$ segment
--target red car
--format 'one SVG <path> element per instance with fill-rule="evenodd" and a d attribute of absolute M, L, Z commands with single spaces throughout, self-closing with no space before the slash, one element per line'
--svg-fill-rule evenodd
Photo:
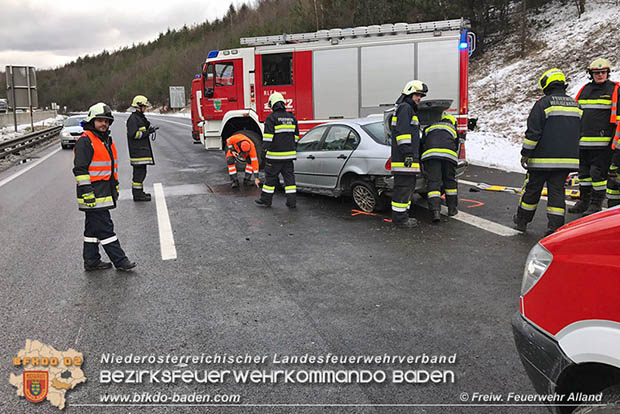
<path fill-rule="evenodd" d="M 556 399 L 548 406 L 553 413 L 620 413 L 620 208 L 616 207 L 569 223 L 534 246 L 527 257 L 521 291 L 520 310 L 512 319 L 514 337 L 523 364 L 539 395 L 553 395 Z"/>

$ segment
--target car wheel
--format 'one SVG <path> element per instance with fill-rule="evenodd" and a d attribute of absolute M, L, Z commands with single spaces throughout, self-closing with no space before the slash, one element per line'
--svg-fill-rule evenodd
<path fill-rule="evenodd" d="M 602 391 L 602 398 L 600 402 L 595 402 L 596 406 L 592 406 L 591 404 L 584 404 L 579 406 L 572 414 L 608 414 L 620 412 L 620 384 L 618 384 L 607 388 Z"/>
<path fill-rule="evenodd" d="M 61 147 L 64 151 L 64 149 L 68 149 L 70 147 L 64 144 L 61 144 Z"/>
<path fill-rule="evenodd" d="M 371 183 L 364 181 L 356 181 L 351 184 L 351 194 L 355 205 L 359 210 L 370 213 L 376 210 L 380 210 L 381 208 L 382 201 L 374 185 Z"/>

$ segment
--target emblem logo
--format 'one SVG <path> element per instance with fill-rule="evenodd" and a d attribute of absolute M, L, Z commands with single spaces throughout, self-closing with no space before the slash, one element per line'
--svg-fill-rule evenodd
<path fill-rule="evenodd" d="M 214 100 L 214 105 L 215 109 L 219 111 L 220 110 L 222 105 L 221 100 Z"/>
<path fill-rule="evenodd" d="M 35 403 L 44 401 L 48 393 L 49 380 L 47 371 L 23 371 L 23 389 L 24 395 L 28 401 Z"/>

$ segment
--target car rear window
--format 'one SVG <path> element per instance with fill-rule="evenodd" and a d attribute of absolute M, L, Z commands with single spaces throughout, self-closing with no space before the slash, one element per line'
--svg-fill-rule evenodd
<path fill-rule="evenodd" d="M 377 121 L 379 122 L 369 123 L 360 127 L 376 142 L 380 144 L 389 146 L 390 144 L 385 134 L 383 123 L 383 121 Z"/>

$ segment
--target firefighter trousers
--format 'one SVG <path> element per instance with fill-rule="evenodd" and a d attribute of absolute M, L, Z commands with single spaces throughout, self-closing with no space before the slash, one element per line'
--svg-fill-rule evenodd
<path fill-rule="evenodd" d="M 607 191 L 608 207 L 612 207 L 620 205 L 620 177 L 613 177 L 615 178 L 608 177 L 607 184 Z"/>
<path fill-rule="evenodd" d="M 545 182 L 547 185 L 548 199 L 547 206 L 548 230 L 555 230 L 563 225 L 565 221 L 565 182 L 570 170 L 532 170 L 527 173 L 524 185 L 524 190 L 520 200 L 517 212 L 517 220 L 527 223 L 532 222 Z"/>
<path fill-rule="evenodd" d="M 265 163 L 265 182 L 263 185 L 260 199 L 264 202 L 265 205 L 271 205 L 275 188 L 279 181 L 279 174 L 283 177 L 287 201 L 286 202 L 287 206 L 292 207 L 296 207 L 296 190 L 294 168 L 293 160 L 279 161 L 274 161 L 267 159 Z"/>
<path fill-rule="evenodd" d="M 409 211 L 411 203 L 411 195 L 415 189 L 416 179 L 416 174 L 394 174 L 394 188 L 392 194 L 392 200 L 391 204 L 392 210 L 392 223 L 402 223 L 408 220 L 409 216 Z"/>
<path fill-rule="evenodd" d="M 85 265 L 92 266 L 98 264 L 101 258 L 99 251 L 99 244 L 101 244 L 104 250 L 114 265 L 116 266 L 126 259 L 126 256 L 115 233 L 113 224 L 109 210 L 94 210 L 85 212 L 85 225 L 84 236 L 83 257 Z"/>
<path fill-rule="evenodd" d="M 448 207 L 457 207 L 458 203 L 458 194 L 456 176 L 456 165 L 448 160 L 436 159 L 429 159 L 424 161 L 424 170 L 426 174 L 428 183 L 427 185 L 428 193 L 428 203 L 430 211 L 439 211 L 441 207 L 441 197 L 442 189 L 446 196 L 446 203 Z"/>
<path fill-rule="evenodd" d="M 579 176 L 580 192 L 587 194 L 591 192 L 593 201 L 602 202 L 605 198 L 607 183 L 607 175 L 611 160 L 611 148 L 597 149 L 591 149 L 585 150 L 580 147 L 580 157 Z"/>
<path fill-rule="evenodd" d="M 132 194 L 139 194 L 143 193 L 144 185 L 143 185 L 145 178 L 147 174 L 147 165 L 133 165 L 132 189 Z"/>
<path fill-rule="evenodd" d="M 226 159 L 229 175 L 231 181 L 238 181 L 238 176 L 236 166 L 236 160 L 234 156 L 225 157 Z M 248 160 L 245 167 L 245 180 L 251 180 L 254 172 L 250 161 Z M 258 178 L 258 171 L 256 171 L 257 175 L 256 178 Z"/>

